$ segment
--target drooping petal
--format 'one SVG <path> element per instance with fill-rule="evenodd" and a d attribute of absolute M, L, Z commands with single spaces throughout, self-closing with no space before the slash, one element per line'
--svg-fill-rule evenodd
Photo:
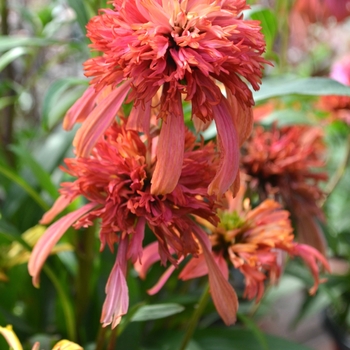
<path fill-rule="evenodd" d="M 16 350 L 23 350 L 22 346 L 18 338 L 14 332 L 11 325 L 7 325 L 6 327 L 1 327 L 0 325 L 0 334 L 2 334 L 7 342 L 11 349 Z"/>
<path fill-rule="evenodd" d="M 35 342 L 31 350 L 40 350 L 40 343 L 39 342 Z"/>
<path fill-rule="evenodd" d="M 179 275 L 179 279 L 181 279 L 185 281 L 191 279 L 200 277 L 208 274 L 208 269 L 204 255 L 205 254 L 200 254 L 197 258 L 193 258 L 188 262 Z"/>
<path fill-rule="evenodd" d="M 219 197 L 228 190 L 235 180 L 238 174 L 239 164 L 239 142 L 237 132 L 233 121 L 228 109 L 226 99 L 225 101 L 224 96 L 219 104 L 213 106 L 214 118 L 216 124 L 218 135 L 218 142 L 220 149 L 220 161 L 216 175 L 208 187 L 208 194 L 215 194 Z"/>
<path fill-rule="evenodd" d="M 145 133 L 147 136 L 149 133 L 150 128 L 151 110 L 151 101 L 149 101 L 144 104 L 144 107 L 141 102 L 137 106 L 133 106 L 133 107 L 128 118 L 127 125 L 127 129 L 129 129 Z"/>
<path fill-rule="evenodd" d="M 141 279 L 145 279 L 147 274 L 148 270 L 155 262 L 160 261 L 159 248 L 158 249 L 159 245 L 158 242 L 153 242 L 144 248 L 141 261 L 137 261 L 134 263 L 134 267 Z"/>
<path fill-rule="evenodd" d="M 144 236 L 145 227 L 146 221 L 144 217 L 140 217 L 137 222 L 133 236 L 130 243 L 127 256 L 129 260 L 130 258 L 133 264 L 134 263 L 138 260 L 141 262 L 143 250 L 142 248 L 142 244 Z"/>
<path fill-rule="evenodd" d="M 181 111 L 178 116 L 171 112 L 167 117 L 165 122 L 163 122 L 159 138 L 157 153 L 157 162 L 151 182 L 151 193 L 154 195 L 166 194 L 172 192 L 175 188 L 181 175 L 184 154 L 185 136 L 185 127 L 183 117 L 181 97 L 180 93 L 177 93 L 177 101 L 173 101 L 181 106 L 179 108 L 173 107 L 173 109 Z"/>
<path fill-rule="evenodd" d="M 106 99 L 100 102 L 87 118 L 80 129 L 78 130 L 72 144 L 76 147 L 77 156 L 83 157 L 87 157 L 95 144 L 111 124 L 125 99 L 127 94 L 130 89 L 129 82 L 125 82 L 110 93 Z"/>
<path fill-rule="evenodd" d="M 59 196 L 51 208 L 45 213 L 40 221 L 41 224 L 48 224 L 60 213 L 69 205 L 72 200 L 73 199 L 65 196 Z"/>
<path fill-rule="evenodd" d="M 55 245 L 72 224 L 85 214 L 95 207 L 96 207 L 97 203 L 90 203 L 77 210 L 63 217 L 53 224 L 47 230 L 39 240 L 36 244 L 31 254 L 28 265 L 29 274 L 33 277 L 33 282 L 34 286 L 39 287 L 39 275 L 42 267 L 45 261 L 49 255 L 51 251 Z"/>
<path fill-rule="evenodd" d="M 149 295 L 153 295 L 159 292 L 159 291 L 164 285 L 170 277 L 171 275 L 174 271 L 176 267 L 173 265 L 171 265 L 162 275 L 158 281 L 151 289 L 147 290 L 147 292 Z M 184 258 L 180 258 L 178 262 L 182 261 L 183 259 Z"/>
<path fill-rule="evenodd" d="M 211 252 L 211 248 L 208 236 L 198 227 L 194 227 L 194 232 L 202 247 L 204 256 L 208 267 L 209 282 L 211 295 L 215 306 L 219 314 L 227 326 L 235 323 L 238 306 L 238 298 L 233 288 L 225 278 L 222 273 L 219 267 L 215 261 Z"/>
<path fill-rule="evenodd" d="M 100 321 L 104 327 L 112 323 L 112 328 L 114 328 L 121 322 L 121 317 L 127 313 L 129 302 L 128 289 L 125 274 L 126 273 L 127 257 L 128 239 L 126 238 L 122 239 L 118 248 L 118 256 L 111 272 L 105 288 L 106 298 L 103 307 Z"/>
<path fill-rule="evenodd" d="M 328 262 L 324 256 L 320 252 L 314 248 L 310 246 L 302 244 L 294 243 L 291 253 L 297 256 L 300 256 L 308 266 L 314 278 L 314 283 L 313 287 L 308 291 L 312 296 L 317 291 L 319 283 L 321 282 L 319 276 L 319 271 L 318 262 L 320 262 L 327 271 L 330 272 L 330 267 Z"/>
<path fill-rule="evenodd" d="M 73 105 L 67 112 L 64 118 L 63 123 L 63 128 L 66 130 L 71 130 L 75 123 L 85 120 L 87 116 L 91 113 L 95 104 L 95 99 L 99 92 L 96 92 L 94 87 L 90 86 L 83 94 Z"/>

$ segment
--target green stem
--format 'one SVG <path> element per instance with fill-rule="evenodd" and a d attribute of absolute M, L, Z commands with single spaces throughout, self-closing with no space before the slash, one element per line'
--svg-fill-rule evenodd
<path fill-rule="evenodd" d="M 112 329 L 109 340 L 107 348 L 107 350 L 114 350 L 116 349 L 117 335 L 118 326 L 113 329 Z"/>
<path fill-rule="evenodd" d="M 86 314 L 88 307 L 90 303 L 91 291 L 91 276 L 93 276 L 93 270 L 95 251 L 95 225 L 88 228 L 82 232 L 77 232 L 78 238 L 77 236 L 76 253 L 78 261 L 78 271 L 76 283 L 76 328 L 80 329 L 83 323 L 86 318 Z"/>
<path fill-rule="evenodd" d="M 341 162 L 334 175 L 329 182 L 326 187 L 325 191 L 326 195 L 322 202 L 321 202 L 320 206 L 323 207 L 329 197 L 333 192 L 339 183 L 345 173 L 346 170 L 350 163 L 350 133 L 347 138 L 345 157 L 344 156 L 343 162 Z"/>
<path fill-rule="evenodd" d="M 98 334 L 96 343 L 96 347 L 95 350 L 102 350 L 106 347 L 104 347 L 106 336 L 106 334 L 108 329 L 109 328 L 100 326 L 100 328 Z"/>
<path fill-rule="evenodd" d="M 53 284 L 56 290 L 62 306 L 65 317 L 66 324 L 68 337 L 72 341 L 76 341 L 77 336 L 75 326 L 75 319 L 73 309 L 68 297 L 65 292 L 61 285 L 59 279 L 55 275 L 53 271 L 46 265 L 43 268 L 43 270 L 49 278 Z"/>
<path fill-rule="evenodd" d="M 200 299 L 196 309 L 195 309 L 194 313 L 193 313 L 186 332 L 179 350 L 185 350 L 192 337 L 198 323 L 199 319 L 203 312 L 208 302 L 210 296 L 209 291 L 209 284 L 207 284 Z"/>

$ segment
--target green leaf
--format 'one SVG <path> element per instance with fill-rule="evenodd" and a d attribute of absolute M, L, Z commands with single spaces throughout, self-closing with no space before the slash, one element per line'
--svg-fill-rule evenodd
<path fill-rule="evenodd" d="M 166 304 L 147 305 L 141 307 L 136 311 L 131 320 L 131 322 L 135 322 L 146 321 L 164 318 L 181 312 L 185 309 L 182 305 L 168 303 Z"/>
<path fill-rule="evenodd" d="M 24 55 L 31 53 L 31 50 L 28 48 L 21 47 L 17 47 L 10 50 L 3 54 L 2 55 L 0 58 L 0 71 L 1 71 L 8 65 L 13 61 L 18 58 Z"/>
<path fill-rule="evenodd" d="M 0 174 L 1 174 L 8 178 L 18 185 L 41 207 L 46 211 L 50 208 L 49 207 L 46 203 L 34 189 L 23 179 L 10 169 L 3 166 L 0 166 Z"/>
<path fill-rule="evenodd" d="M 69 89 L 76 86 L 82 85 L 86 86 L 88 84 L 87 80 L 83 79 L 75 78 L 65 78 L 56 81 L 50 86 L 45 96 L 43 104 L 42 117 L 42 124 L 45 129 L 50 129 L 64 114 L 74 102 L 82 95 L 83 91 L 74 92 L 70 91 L 69 95 L 67 95 L 63 98 L 64 94 L 68 92 Z"/>
<path fill-rule="evenodd" d="M 52 182 L 50 176 L 36 160 L 32 155 L 32 154 L 23 148 L 19 146 L 11 146 L 11 150 L 18 156 L 20 157 L 22 164 L 26 164 L 30 169 L 33 174 L 36 178 L 41 188 L 50 194 L 50 196 L 55 200 L 58 196 L 58 192 L 56 188 Z"/>
<path fill-rule="evenodd" d="M 266 50 L 271 51 L 273 47 L 274 42 L 278 29 L 278 23 L 275 15 L 270 9 L 261 7 L 256 5 L 249 13 L 251 19 L 260 21 L 262 29 L 262 32 L 264 35 L 266 43 Z"/>
<path fill-rule="evenodd" d="M 264 79 L 260 90 L 254 93 L 254 98 L 256 102 L 264 100 L 269 98 L 294 94 L 299 95 L 319 96 L 326 95 L 335 95 L 350 96 L 350 87 L 343 85 L 338 82 L 328 78 L 313 77 L 307 78 L 283 77 L 284 76 L 276 78 L 268 78 Z"/>
<path fill-rule="evenodd" d="M 195 334 L 195 339 L 203 350 L 243 350 L 241 349 L 250 350 L 263 350 L 256 337 L 253 336 L 251 331 L 242 329 L 237 327 L 233 328 L 216 328 L 212 328 L 198 331 Z M 268 349 L 299 350 L 310 350 L 308 347 L 277 337 L 269 335 L 265 335 L 267 341 Z"/>
<path fill-rule="evenodd" d="M 0 110 L 8 106 L 13 104 L 16 100 L 16 97 L 3 97 L 1 98 L 0 99 Z"/>
<path fill-rule="evenodd" d="M 34 47 L 44 47 L 49 45 L 60 44 L 66 44 L 66 42 L 61 41 L 52 39 L 42 38 L 37 37 L 11 36 L 0 36 L 0 52 L 2 51 L 6 51 L 11 49 L 25 46 Z"/>
<path fill-rule="evenodd" d="M 303 125 L 307 124 L 308 125 L 312 124 L 310 120 L 306 118 L 305 113 L 306 112 L 301 111 L 297 111 L 289 109 L 285 109 L 287 110 L 280 110 L 273 112 L 268 116 L 264 118 L 259 123 L 265 126 L 270 126 L 276 121 L 279 127 L 290 125 Z"/>
<path fill-rule="evenodd" d="M 77 16 L 77 21 L 81 29 L 83 34 L 85 35 L 86 31 L 86 24 L 88 23 L 89 19 L 87 5 L 84 0 L 67 0 L 69 5 L 75 12 Z"/>

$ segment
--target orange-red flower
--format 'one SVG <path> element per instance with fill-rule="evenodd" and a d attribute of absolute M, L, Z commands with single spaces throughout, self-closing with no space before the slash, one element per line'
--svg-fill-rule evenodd
<path fill-rule="evenodd" d="M 159 165 L 154 174 L 151 192 L 155 194 L 166 194 L 174 190 L 179 179 L 183 160 L 184 128 L 182 99 L 192 102 L 192 116 L 196 121 L 195 125 L 200 128 L 209 121 L 215 119 L 221 151 L 220 165 L 208 187 L 209 193 L 222 194 L 230 187 L 236 178 L 238 171 L 239 144 L 250 132 L 252 120 L 250 108 L 254 103 L 252 94 L 248 87 L 247 82 L 255 89 L 259 88 L 264 60 L 261 56 L 266 46 L 257 21 L 244 21 L 242 11 L 247 8 L 245 0 L 222 0 L 218 1 L 204 0 L 113 0 L 114 9 L 101 9 L 99 16 L 92 18 L 87 27 L 92 49 L 101 51 L 104 55 L 88 60 L 85 64 L 86 76 L 93 77 L 91 83 L 96 89 L 96 95 L 108 87 L 110 92 L 105 99 L 97 98 L 95 107 L 87 117 L 75 140 L 78 156 L 87 156 L 96 141 L 110 125 L 126 96 L 128 101 L 134 101 L 132 113 L 140 126 L 149 124 L 152 99 L 160 92 L 158 118 L 162 118 L 163 124 L 160 137 L 166 139 L 164 146 L 158 149 Z M 65 125 L 70 126 L 77 120 L 81 120 L 80 111 L 90 107 L 91 97 L 89 92 L 77 103 L 85 107 L 75 107 L 67 115 Z M 226 88 L 227 98 L 222 93 L 217 82 L 221 82 Z M 173 170 L 171 174 L 165 167 L 165 163 L 170 163 Z M 170 153 L 178 152 L 169 158 Z"/>
<path fill-rule="evenodd" d="M 201 223 L 210 231 L 210 238 L 216 259 L 220 264 L 225 275 L 228 276 L 228 268 L 224 262 L 229 262 L 245 276 L 245 290 L 243 296 L 249 299 L 256 297 L 256 301 L 260 300 L 264 293 L 265 283 L 267 279 L 273 284 L 280 276 L 283 262 L 282 253 L 286 251 L 291 257 L 300 256 L 308 265 L 314 277 L 314 285 L 310 290 L 311 295 L 316 292 L 319 282 L 319 273 L 317 262 L 321 262 L 324 267 L 329 271 L 329 266 L 324 256 L 315 249 L 307 245 L 295 243 L 288 212 L 282 209 L 280 204 L 272 200 L 267 199 L 254 209 L 249 208 L 249 199 L 242 201 L 245 188 L 241 188 L 241 194 L 234 200 L 231 195 L 227 195 L 227 208 L 219 212 L 220 224 L 216 227 L 200 219 Z M 205 266 L 199 268 L 197 259 L 192 259 L 181 272 L 180 278 L 185 279 L 197 277 L 206 272 Z"/>
<path fill-rule="evenodd" d="M 261 200 L 270 197 L 281 200 L 291 213 L 296 222 L 297 233 L 300 240 L 311 245 L 324 252 L 324 244 L 322 234 L 315 218 L 322 219 L 323 214 L 317 203 L 323 196 L 323 192 L 319 187 L 319 182 L 327 179 L 327 174 L 323 171 L 324 163 L 324 145 L 322 141 L 322 131 L 318 128 L 306 126 L 295 126 L 279 128 L 275 126 L 269 131 L 259 126 L 254 129 L 251 137 L 244 146 L 242 160 L 242 169 L 250 178 L 250 185 L 257 190 Z"/>
<path fill-rule="evenodd" d="M 213 143 L 204 144 L 196 142 L 193 134 L 186 131 L 184 160 L 179 181 L 175 189 L 167 195 L 155 195 L 151 193 L 151 180 L 157 164 L 156 149 L 163 145 L 157 129 L 151 131 L 149 137 L 141 136 L 135 131 L 126 129 L 122 119 L 122 126 L 114 123 L 105 133 L 103 138 L 98 141 L 89 158 L 73 158 L 65 160 L 67 168 L 61 168 L 76 179 L 72 182 L 62 183 L 60 191 L 61 195 L 50 211 L 43 216 L 42 223 L 48 223 L 78 196 L 82 196 L 89 202 L 81 208 L 64 216 L 48 228 L 35 247 L 29 261 L 29 271 L 33 278 L 34 285 L 38 285 L 40 271 L 52 248 L 71 225 L 77 229 L 90 226 L 95 219 L 99 219 L 101 227 L 100 231 L 101 249 L 107 244 L 113 252 L 114 243 L 118 243 L 117 257 L 106 287 L 107 296 L 100 321 L 105 325 L 112 323 L 113 327 L 119 323 L 121 316 L 128 311 L 128 290 L 126 282 L 127 264 L 128 258 L 134 263 L 142 257 L 143 251 L 142 244 L 146 225 L 151 229 L 159 244 L 158 253 L 163 264 L 168 260 L 176 266 L 179 260 L 189 254 L 195 256 L 204 249 L 202 245 L 209 245 L 207 237 L 202 237 L 197 231 L 193 216 L 205 218 L 214 225 L 217 224 L 215 196 L 207 195 L 207 187 L 215 171 L 218 162 Z M 231 290 L 231 297 L 235 293 Z"/>

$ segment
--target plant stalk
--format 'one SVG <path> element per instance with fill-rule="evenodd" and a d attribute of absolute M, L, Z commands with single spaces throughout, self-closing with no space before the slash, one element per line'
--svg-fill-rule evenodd
<path fill-rule="evenodd" d="M 179 350 L 185 350 L 192 337 L 195 330 L 197 326 L 199 319 L 203 312 L 208 302 L 210 296 L 209 291 L 209 284 L 207 284 L 200 299 L 196 309 L 195 309 L 193 313 L 186 332 Z"/>

